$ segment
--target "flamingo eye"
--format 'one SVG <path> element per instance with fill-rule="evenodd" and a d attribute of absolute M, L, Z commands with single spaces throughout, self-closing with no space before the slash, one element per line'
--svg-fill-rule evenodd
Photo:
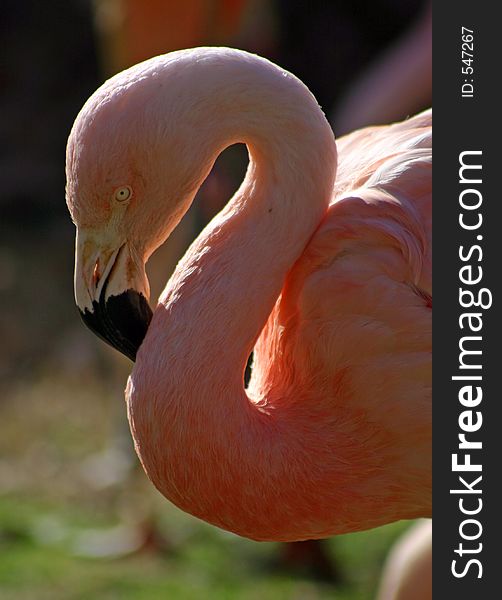
<path fill-rule="evenodd" d="M 118 188 L 114 193 L 114 199 L 119 202 L 124 202 L 128 200 L 132 197 L 132 190 L 130 186 L 125 186 Z"/>

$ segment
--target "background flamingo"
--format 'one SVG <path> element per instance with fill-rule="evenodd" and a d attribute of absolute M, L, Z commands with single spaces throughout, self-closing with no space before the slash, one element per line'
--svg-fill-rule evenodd
<path fill-rule="evenodd" d="M 399 539 L 392 549 L 387 559 L 376 600 L 432 600 L 432 520 L 423 520 L 416 523 Z"/>
<path fill-rule="evenodd" d="M 77 118 L 67 148 L 68 203 L 77 228 L 76 298 L 87 324 L 113 345 L 133 358 L 148 329 L 127 389 L 129 416 L 138 454 L 155 485 L 178 506 L 217 525 L 255 539 L 295 540 L 366 528 L 394 520 L 427 515 L 430 510 L 430 112 L 401 124 L 359 132 L 339 141 L 339 170 L 334 192 L 336 153 L 332 132 L 314 99 L 297 79 L 264 60 L 242 52 L 220 49 L 197 49 L 154 58 L 115 77 L 93 95 Z M 221 149 L 238 140 L 247 143 L 251 162 L 240 190 L 191 247 L 166 287 L 149 328 L 148 287 L 143 262 L 177 225 Z M 258 336 L 251 382 L 246 393 L 242 381 L 245 363 Z"/>
<path fill-rule="evenodd" d="M 379 54 L 348 87 L 336 104 L 333 116 L 333 122 L 336 126 L 336 133 L 340 135 L 367 125 L 383 124 L 401 119 L 416 112 L 422 108 L 430 105 L 432 98 L 432 4 L 429 0 L 408 31 L 390 45 L 383 53 Z"/>

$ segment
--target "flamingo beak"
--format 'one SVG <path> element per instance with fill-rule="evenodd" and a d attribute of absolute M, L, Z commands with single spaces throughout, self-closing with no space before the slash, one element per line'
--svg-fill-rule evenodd
<path fill-rule="evenodd" d="M 97 336 L 135 362 L 137 352 L 145 336 L 152 317 L 152 312 L 148 302 L 149 294 L 149 286 L 144 267 L 127 242 L 120 245 L 101 242 L 95 234 L 78 230 L 76 239 L 75 294 L 76 302 L 83 321 Z"/>

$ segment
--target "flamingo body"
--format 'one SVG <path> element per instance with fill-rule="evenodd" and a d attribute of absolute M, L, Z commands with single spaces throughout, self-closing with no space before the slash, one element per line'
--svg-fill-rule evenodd
<path fill-rule="evenodd" d="M 68 146 L 68 203 L 77 227 L 76 297 L 85 318 L 94 319 L 99 307 L 107 323 L 101 334 L 119 348 L 130 324 L 111 315 L 112 302 L 134 290 L 147 297 L 143 262 L 179 222 L 221 149 L 239 140 L 247 144 L 251 162 L 240 189 L 191 246 L 165 288 L 142 343 L 125 394 L 135 447 L 149 477 L 163 494 L 182 509 L 216 525 L 254 539 L 286 541 L 315 538 L 377 526 L 397 519 L 427 516 L 430 512 L 430 432 L 431 260 L 430 227 L 431 177 L 430 110 L 400 124 L 358 131 L 338 141 L 338 153 L 331 130 L 311 93 L 294 76 L 255 56 L 228 49 L 194 49 L 151 59 L 111 79 L 89 100 L 76 121 Z M 243 377 L 246 359 L 255 348 L 250 385 L 244 390 Z M 124 183 L 133 193 L 125 206 L 116 200 Z M 136 314 L 144 315 L 144 305 L 135 303 Z"/>

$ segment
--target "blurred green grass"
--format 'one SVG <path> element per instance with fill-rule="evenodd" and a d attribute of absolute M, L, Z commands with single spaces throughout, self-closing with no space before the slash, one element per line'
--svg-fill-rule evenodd
<path fill-rule="evenodd" d="M 125 410 L 117 396 L 116 387 L 87 373 L 72 377 L 36 375 L 6 389 L 0 409 L 3 432 L 0 441 L 0 599 L 5 600 L 155 599 L 159 598 L 200 599 L 206 598 L 255 600 L 306 599 L 372 600 L 386 553 L 398 535 L 407 527 L 407 523 L 398 523 L 370 531 L 342 536 L 329 540 L 328 551 L 342 571 L 343 583 L 339 585 L 311 580 L 306 573 L 285 574 L 276 568 L 278 544 L 256 543 L 219 530 L 179 511 L 155 491 L 139 468 L 133 466 L 124 478 L 109 482 L 94 481 L 89 466 L 97 452 L 105 451 L 118 431 L 126 433 Z M 152 521 L 167 541 L 163 553 L 147 547 L 129 554 L 127 550 L 130 539 L 148 521 Z M 119 545 L 116 555 L 99 556 L 100 550 L 111 542 Z"/>
<path fill-rule="evenodd" d="M 345 583 L 339 587 L 310 580 L 300 574 L 294 576 L 271 572 L 271 565 L 276 544 L 258 544 L 216 530 L 202 523 L 191 523 L 189 534 L 169 552 L 162 555 L 146 552 L 115 559 L 93 559 L 76 556 L 70 542 L 85 520 L 94 527 L 93 517 L 76 505 L 62 516 L 57 505 L 40 505 L 34 500 L 8 497 L 0 505 L 1 554 L 0 571 L 0 589 L 2 600 L 54 599 L 75 600 L 92 598 L 108 600 L 123 598 L 145 599 L 168 598 L 191 599 L 214 598 L 239 598 L 244 600 L 337 598 L 341 600 L 364 600 L 372 598 L 382 561 L 390 544 L 404 527 L 402 523 L 367 532 L 342 536 L 330 542 L 330 551 L 335 554 L 344 571 Z M 67 532 L 64 540 L 42 539 L 37 531 L 42 520 Z M 185 521 L 188 517 L 180 514 L 172 515 L 163 522 L 168 526 L 170 519 Z"/>

